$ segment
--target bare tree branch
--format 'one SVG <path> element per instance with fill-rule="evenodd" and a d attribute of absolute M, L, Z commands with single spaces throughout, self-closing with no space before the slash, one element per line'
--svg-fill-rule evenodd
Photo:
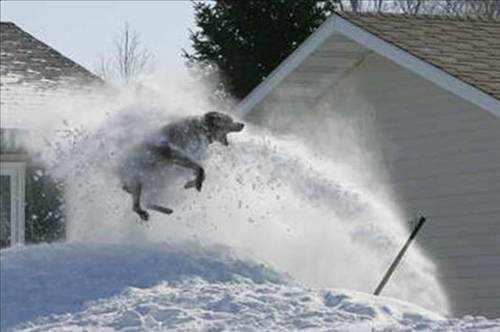
<path fill-rule="evenodd" d="M 449 15 L 470 16 L 478 16 L 492 18 L 500 18 L 500 1 L 496 0 L 476 0 L 472 1 L 468 0 L 439 0 L 439 6 L 438 13 Z"/>
<path fill-rule="evenodd" d="M 153 58 L 148 49 L 143 46 L 141 41 L 137 32 L 131 28 L 129 24 L 125 23 L 122 31 L 119 37 L 115 41 L 113 50 L 109 57 L 100 57 L 95 68 L 96 73 L 106 80 L 115 80 L 125 84 L 130 84 L 135 82 L 142 74 L 146 74 L 151 68 Z"/>
<path fill-rule="evenodd" d="M 354 12 L 358 12 L 360 8 L 359 7 L 359 1 L 357 0 L 350 0 L 351 10 Z"/>
<path fill-rule="evenodd" d="M 94 66 L 94 73 L 105 81 L 111 80 L 112 78 L 112 70 L 110 62 L 110 59 L 107 58 L 101 55 L 96 62 Z"/>
<path fill-rule="evenodd" d="M 478 16 L 491 18 L 500 17 L 500 0 L 338 0 L 336 3 L 336 8 L 341 11 L 364 12 L 390 12 L 403 13 L 411 15 L 426 14 L 462 16 Z"/>

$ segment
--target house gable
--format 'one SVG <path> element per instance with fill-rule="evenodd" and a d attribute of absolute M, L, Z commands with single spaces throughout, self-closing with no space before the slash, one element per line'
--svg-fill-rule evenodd
<path fill-rule="evenodd" d="M 464 71 L 463 77 L 455 76 L 434 64 L 430 63 L 403 49 L 398 45 L 391 43 L 351 22 L 347 19 L 335 14 L 330 18 L 256 88 L 241 102 L 238 108 L 241 113 L 245 115 L 249 113 L 265 99 L 279 98 L 286 91 L 307 91 L 312 89 L 311 93 L 300 98 L 308 98 L 312 101 L 342 78 L 344 74 L 358 65 L 366 55 L 375 52 L 410 70 L 416 74 L 476 105 L 493 114 L 500 117 L 500 101 L 497 95 L 497 89 L 500 89 L 500 72 L 493 71 L 494 78 L 480 76 L 474 78 L 475 85 L 470 84 L 471 79 L 466 80 L 470 71 Z M 316 85 L 317 80 L 300 80 L 301 72 L 308 72 L 307 65 L 323 67 L 320 71 L 325 77 L 323 84 Z M 493 26 L 500 30 L 500 23 L 495 21 L 488 25 L 488 37 Z M 336 61 L 342 61 L 340 66 L 327 67 Z"/>

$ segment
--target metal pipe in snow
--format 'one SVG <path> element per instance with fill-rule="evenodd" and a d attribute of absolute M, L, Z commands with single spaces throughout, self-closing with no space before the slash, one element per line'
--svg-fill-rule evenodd
<path fill-rule="evenodd" d="M 409 246 L 427 219 L 423 216 L 421 216 L 418 221 L 416 225 L 405 244 L 398 254 L 393 262 L 387 271 L 382 280 L 375 290 L 374 295 L 379 295 L 390 278 L 392 274 L 404 255 Z"/>

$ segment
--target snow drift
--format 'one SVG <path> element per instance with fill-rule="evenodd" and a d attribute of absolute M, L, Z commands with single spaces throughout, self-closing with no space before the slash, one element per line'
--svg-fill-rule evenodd
<path fill-rule="evenodd" d="M 441 316 L 404 302 L 384 297 L 374 297 L 358 292 L 335 289 L 317 289 L 300 286 L 285 275 L 280 274 L 242 254 L 225 247 L 209 247 L 191 243 L 173 245 L 164 244 L 147 245 L 99 244 L 61 244 L 33 246 L 3 250 L 0 257 L 1 267 L 1 331 L 150 331 L 288 331 L 303 330 L 326 331 L 494 331 L 500 329 L 500 320 L 495 321 L 470 317 L 448 320 Z"/>
<path fill-rule="evenodd" d="M 278 274 L 261 265 L 236 259 L 230 251 L 215 247 L 204 249 L 195 245 L 173 247 L 165 244 L 153 246 L 142 245 L 104 245 L 63 244 L 59 245 L 44 245 L 3 250 L 1 254 L 1 290 L 2 298 L 1 305 L 2 329 L 41 316 L 81 311 L 86 302 L 109 298 L 131 287 L 150 288 L 162 282 L 173 282 L 196 277 L 214 283 L 235 281 L 235 277 L 247 278 L 257 283 L 268 282 L 276 283 L 282 279 Z"/>

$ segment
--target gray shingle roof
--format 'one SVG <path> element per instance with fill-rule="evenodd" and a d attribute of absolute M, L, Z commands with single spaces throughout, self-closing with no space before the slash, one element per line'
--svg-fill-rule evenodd
<path fill-rule="evenodd" d="M 2 138 L 7 137 L 3 134 L 7 128 L 28 128 L 31 120 L 45 116 L 57 102 L 63 102 L 69 96 L 86 93 L 90 95 L 94 93 L 96 83 L 99 87 L 103 81 L 89 71 L 24 31 L 13 23 L 5 22 L 0 22 L 0 120 L 0 124 L 2 128 Z"/>
<path fill-rule="evenodd" d="M 476 87 L 495 98 L 500 99 L 500 19 L 465 18 L 444 16 L 414 16 L 398 14 L 363 13 L 337 13 L 343 18 L 386 41 L 443 70 L 461 80 Z"/>
<path fill-rule="evenodd" d="M 23 30 L 13 23 L 9 22 L 0 22 L 0 74 L 3 76 L 11 75 L 17 77 L 18 83 L 25 82 L 32 82 L 41 83 L 44 85 L 55 85 L 64 81 L 65 85 L 69 81 L 76 83 L 87 83 L 101 81 L 98 77 L 83 67 L 63 55 Z"/>

